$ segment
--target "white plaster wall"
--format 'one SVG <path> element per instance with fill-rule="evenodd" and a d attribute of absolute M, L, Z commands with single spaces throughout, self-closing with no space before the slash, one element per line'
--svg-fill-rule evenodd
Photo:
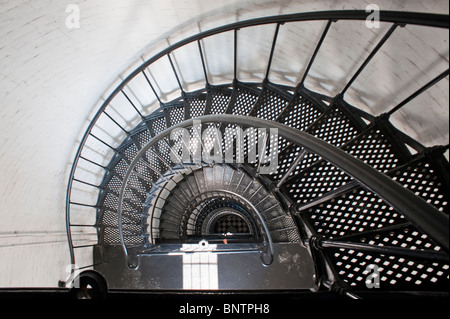
<path fill-rule="evenodd" d="M 69 258 L 65 234 L 65 194 L 68 175 L 76 149 L 86 127 L 102 100 L 128 72 L 145 58 L 187 36 L 228 23 L 257 17 L 307 11 L 338 9 L 364 9 L 370 1 L 346 1 L 190 0 L 85 0 L 0 0 L 0 287 L 17 287 L 56 286 L 58 280 L 65 279 Z M 280 31 L 278 59 L 274 61 L 271 80 L 295 84 L 307 62 L 299 58 L 292 59 L 288 52 L 300 52 L 294 36 L 300 32 L 311 33 L 302 50 L 312 51 L 324 25 L 311 23 L 311 27 L 302 30 L 300 25 L 292 25 Z M 367 74 L 363 74 L 348 95 L 350 100 L 362 103 L 361 107 L 383 111 L 393 102 L 400 102 L 404 85 L 394 81 L 392 86 L 382 86 L 383 70 L 374 64 Z M 448 128 L 440 120 L 442 112 L 448 112 L 448 79 L 434 89 L 435 103 L 428 103 L 427 122 L 435 123 L 436 130 L 424 125 L 416 116 L 421 113 L 419 104 L 398 117 L 398 122 L 410 131 L 409 119 L 414 118 L 415 134 L 430 143 L 448 143 Z M 313 88 L 322 89 L 331 94 L 348 79 L 346 71 L 356 70 L 354 57 L 342 62 L 346 69 L 331 69 L 323 64 L 331 58 L 335 44 L 349 36 L 346 32 L 337 32 L 327 40 L 329 49 L 317 58 L 323 62 L 313 69 L 307 83 Z M 243 80 L 258 79 L 261 75 L 255 72 L 268 56 L 274 26 L 266 26 L 267 37 L 243 31 L 239 56 L 239 77 Z M 220 47 L 218 42 L 204 40 L 209 70 L 213 82 L 222 83 L 231 79 L 230 56 L 226 55 L 230 47 Z M 376 1 L 381 9 L 449 13 L 447 0 L 421 1 L 384 1 Z M 184 75 L 184 84 L 187 90 L 195 89 L 204 78 L 201 69 L 190 68 L 191 61 L 184 61 L 181 54 L 175 58 Z M 411 74 L 419 86 L 433 76 L 439 68 L 427 52 L 421 52 L 427 72 Z M 68 29 L 64 23 L 68 15 L 65 11 L 67 4 L 79 4 L 81 17 L 80 29 Z M 382 65 L 396 63 L 396 49 L 387 47 Z M 152 105 L 156 98 L 135 93 L 142 106 Z M 331 87 L 320 85 L 318 79 L 329 77 L 331 71 L 336 80 Z M 379 89 L 390 103 L 381 103 L 371 97 Z M 260 49 L 255 51 L 245 45 L 246 38 L 256 40 Z M 169 83 L 162 89 L 169 100 L 174 89 Z M 162 65 L 151 74 L 168 74 L 167 65 Z M 364 46 L 357 45 L 342 52 L 364 52 Z M 448 47 L 433 53 L 448 58 Z M 376 31 L 361 30 L 375 39 L 380 39 Z M 84 220 L 89 219 L 89 211 L 78 217 Z M 81 195 L 95 199 L 96 193 Z M 224 33 L 224 38 L 229 44 L 230 37 Z M 433 42 L 436 37 L 428 35 Z"/>

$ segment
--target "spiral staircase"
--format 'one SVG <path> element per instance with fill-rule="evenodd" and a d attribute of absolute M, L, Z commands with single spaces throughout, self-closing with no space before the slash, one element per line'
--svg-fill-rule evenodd
<path fill-rule="evenodd" d="M 316 294 L 325 291 L 353 298 L 402 294 L 406 296 L 448 296 L 449 273 L 448 204 L 449 183 L 448 161 L 444 155 L 449 145 L 424 146 L 395 127 L 390 121 L 391 116 L 417 97 L 448 76 L 448 68 L 385 113 L 373 114 L 346 102 L 345 93 L 397 29 L 413 27 L 448 29 L 448 16 L 385 11 L 380 14 L 381 22 L 389 25 L 388 31 L 361 60 L 357 71 L 341 92 L 335 96 L 328 96 L 307 88 L 305 82 L 329 30 L 342 21 L 350 21 L 358 28 L 368 15 L 362 11 L 330 11 L 277 16 L 239 22 L 204 32 L 178 42 L 145 61 L 125 78 L 106 99 L 90 123 L 82 139 L 71 170 L 67 194 L 67 229 L 74 274 L 95 274 L 104 278 L 110 290 L 179 291 L 286 291 Z M 289 23 L 303 23 L 308 21 L 323 21 L 323 29 L 312 55 L 304 58 L 307 63 L 302 80 L 294 86 L 269 81 L 279 30 Z M 240 31 L 263 25 L 273 25 L 275 30 L 268 60 L 258 71 L 262 76 L 259 82 L 239 80 L 238 39 Z M 206 50 L 206 40 L 226 35 L 232 37 L 233 80 L 217 84 L 212 78 L 220 78 L 221 74 L 212 74 L 209 64 L 213 60 Z M 201 89 L 190 90 L 176 57 L 179 52 L 192 55 L 189 61 L 198 60 L 204 79 Z M 164 91 L 165 83 L 157 82 L 154 72 L 158 63 L 167 65 L 162 81 L 174 80 L 178 90 Z M 157 103 L 142 103 L 138 96 L 153 96 Z"/>

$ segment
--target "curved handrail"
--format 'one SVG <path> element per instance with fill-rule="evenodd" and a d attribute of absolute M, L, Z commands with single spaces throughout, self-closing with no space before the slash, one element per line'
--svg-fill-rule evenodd
<path fill-rule="evenodd" d="M 72 236 L 70 228 L 70 205 L 71 193 L 75 171 L 77 166 L 83 149 L 92 130 L 107 107 L 124 87 L 139 74 L 145 70 L 150 65 L 162 57 L 181 47 L 207 37 L 225 32 L 253 26 L 268 24 L 282 24 L 290 22 L 294 22 L 318 20 L 330 21 L 347 20 L 365 20 L 370 13 L 363 10 L 343 10 L 339 11 L 329 11 L 309 12 L 283 15 L 260 18 L 242 21 L 223 26 L 199 33 L 178 42 L 161 51 L 146 61 L 129 74 L 113 91 L 102 104 L 94 116 L 87 128 L 82 138 L 78 148 L 69 174 L 68 185 L 66 193 L 66 206 L 65 210 L 66 226 L 71 262 L 75 265 L 74 247 L 72 241 Z M 448 15 L 394 11 L 385 11 L 381 10 L 379 16 L 380 22 L 387 22 L 417 25 L 441 28 L 449 28 Z"/>
<path fill-rule="evenodd" d="M 220 114 L 222 115 L 207 115 L 194 119 L 203 123 L 221 123 L 269 129 L 273 128 L 278 129 L 278 135 L 295 144 L 300 145 L 308 151 L 318 155 L 331 163 L 351 176 L 364 187 L 376 194 L 409 219 L 414 226 L 428 235 L 446 250 L 449 251 L 449 216 L 440 211 L 415 194 L 387 176 L 365 163 L 342 150 L 309 134 L 279 123 L 252 117 Z M 173 126 L 156 136 L 140 150 L 132 164 L 130 165 L 122 185 L 119 201 L 119 229 L 123 246 L 127 252 L 123 237 L 121 219 L 123 197 L 129 176 L 140 157 L 153 145 L 160 140 L 170 134 L 172 130 L 193 126 L 194 118 Z"/>

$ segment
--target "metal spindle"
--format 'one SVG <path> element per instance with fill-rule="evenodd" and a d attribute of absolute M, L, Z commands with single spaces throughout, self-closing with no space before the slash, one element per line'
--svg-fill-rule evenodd
<path fill-rule="evenodd" d="M 301 81 L 299 82 L 302 84 L 303 84 L 315 59 L 326 36 L 331 26 L 332 22 L 336 21 L 334 20 L 329 19 L 327 23 L 325 28 L 319 41 L 311 58 L 308 64 Z"/>
<path fill-rule="evenodd" d="M 433 79 L 427 83 L 415 92 L 409 96 L 388 112 L 386 113 L 389 117 L 391 115 L 398 110 L 418 96 L 437 83 L 444 78 L 449 75 L 449 69 L 446 70 Z"/>
<path fill-rule="evenodd" d="M 117 153 L 117 149 L 113 147 L 99 138 L 91 132 L 88 134 L 93 137 L 100 142 L 112 150 Z"/>
<path fill-rule="evenodd" d="M 163 104 L 160 98 L 155 89 L 151 83 L 148 77 L 145 72 L 145 70 L 143 70 L 141 71 L 145 78 L 152 91 L 157 99 L 160 105 L 164 105 Z"/>
<path fill-rule="evenodd" d="M 127 135 L 129 135 L 129 132 L 126 130 L 113 118 L 105 111 L 103 113 L 114 123 Z"/>
<path fill-rule="evenodd" d="M 208 78 L 206 65 L 204 56 L 203 51 L 200 40 L 197 41 L 200 55 L 202 64 L 202 66 L 204 74 L 206 85 L 207 86 L 209 85 L 209 81 Z"/>
<path fill-rule="evenodd" d="M 368 56 L 364 62 L 350 80 L 342 91 L 340 95 L 344 95 L 345 93 L 360 74 L 365 68 L 367 65 L 384 44 L 390 37 L 398 26 L 404 26 L 404 24 L 400 24 L 396 23 L 392 25 L 388 31 L 372 51 L 369 56 Z"/>
<path fill-rule="evenodd" d="M 234 29 L 234 49 L 233 47 L 234 53 L 234 81 L 237 81 L 237 37 L 238 29 Z"/>
<path fill-rule="evenodd" d="M 181 91 L 182 91 L 182 94 L 184 94 L 184 92 L 181 82 L 177 73 L 173 62 L 171 56 L 170 58 L 170 54 L 171 53 L 167 54 L 167 56 L 169 60 L 171 67 L 175 76 L 177 82 Z"/>
<path fill-rule="evenodd" d="M 279 30 L 281 23 L 277 23 L 275 32 L 272 44 L 269 60 L 266 72 L 265 79 L 267 82 L 268 80 L 269 74 L 273 58 L 275 48 Z"/>
<path fill-rule="evenodd" d="M 144 117 L 140 111 L 139 111 L 135 105 L 124 91 L 125 90 L 121 90 L 122 93 L 138 114 L 141 118 L 142 119 L 144 119 Z"/>
<path fill-rule="evenodd" d="M 101 168 L 107 171 L 108 171 L 110 170 L 106 167 L 98 163 L 91 160 L 80 155 L 79 158 L 84 160 Z"/>
<path fill-rule="evenodd" d="M 295 160 L 294 161 L 286 172 L 278 182 L 276 185 L 276 188 L 280 188 L 284 183 L 286 180 L 294 170 L 304 158 L 307 153 L 308 152 L 304 149 L 302 149 Z"/>

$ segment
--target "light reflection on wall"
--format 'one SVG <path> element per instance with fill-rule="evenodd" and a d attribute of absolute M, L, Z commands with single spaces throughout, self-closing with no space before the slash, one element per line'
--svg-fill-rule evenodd
<path fill-rule="evenodd" d="M 205 244 L 205 245 L 200 244 L 183 244 L 182 250 L 191 252 L 192 253 L 183 254 L 183 289 L 196 290 L 201 290 L 205 289 L 209 290 L 214 289 L 218 289 L 218 274 L 217 253 L 211 252 L 218 246 Z"/>

